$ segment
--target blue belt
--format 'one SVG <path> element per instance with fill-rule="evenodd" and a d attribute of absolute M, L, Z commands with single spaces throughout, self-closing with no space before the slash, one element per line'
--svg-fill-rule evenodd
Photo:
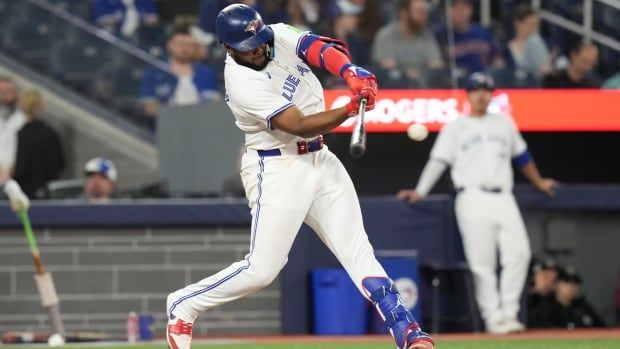
<path fill-rule="evenodd" d="M 492 193 L 502 193 L 502 188 L 498 187 L 482 187 L 482 185 L 479 189 L 485 192 Z M 457 193 L 460 193 L 466 190 L 465 189 L 464 187 L 457 187 L 455 189 Z"/>
<path fill-rule="evenodd" d="M 313 140 L 309 141 L 301 141 L 297 142 L 297 154 L 300 155 L 318 151 L 322 149 L 324 144 L 322 135 Z M 260 150 L 256 150 L 260 157 L 282 156 L 282 153 L 280 149 L 276 148 L 277 149 Z"/>

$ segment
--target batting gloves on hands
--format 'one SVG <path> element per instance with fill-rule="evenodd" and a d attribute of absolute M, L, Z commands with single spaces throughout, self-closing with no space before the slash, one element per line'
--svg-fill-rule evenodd
<path fill-rule="evenodd" d="M 4 190 L 10 202 L 11 207 L 13 211 L 17 212 L 21 209 L 28 210 L 30 206 L 30 201 L 24 193 L 18 183 L 14 179 L 9 179 L 4 186 Z"/>
<path fill-rule="evenodd" d="M 365 95 L 368 101 L 368 107 L 374 108 L 376 93 L 377 95 L 378 88 L 375 75 L 361 67 L 352 65 L 345 70 L 345 71 L 342 75 L 346 81 L 351 91 L 354 96 L 361 94 Z"/>
<path fill-rule="evenodd" d="M 350 117 L 357 116 L 360 106 L 362 100 L 365 99 L 367 100 L 367 105 L 366 103 L 365 111 L 369 111 L 374 109 L 374 95 L 373 98 L 373 105 L 370 104 L 370 99 L 371 95 L 364 91 L 363 93 L 352 96 L 350 101 L 345 107 L 346 115 Z"/>

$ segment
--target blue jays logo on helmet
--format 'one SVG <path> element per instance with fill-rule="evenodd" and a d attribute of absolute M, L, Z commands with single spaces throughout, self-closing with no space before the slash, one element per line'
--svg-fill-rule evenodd
<path fill-rule="evenodd" d="M 241 4 L 232 4 L 220 11 L 216 19 L 216 33 L 220 41 L 238 51 L 246 52 L 255 49 L 261 45 L 273 40 L 274 35 L 272 30 L 269 26 L 265 25 L 259 13 L 251 7 Z"/>
<path fill-rule="evenodd" d="M 254 20 L 248 24 L 244 31 L 247 32 L 251 32 L 255 35 L 257 31 L 260 26 L 260 22 L 258 20 Z"/>

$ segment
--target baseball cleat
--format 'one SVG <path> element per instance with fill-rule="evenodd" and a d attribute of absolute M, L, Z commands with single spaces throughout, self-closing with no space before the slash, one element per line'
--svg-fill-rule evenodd
<path fill-rule="evenodd" d="M 410 344 L 408 348 L 409 349 L 434 349 L 434 343 L 426 340 L 424 339 L 420 339 L 420 340 Z"/>
<path fill-rule="evenodd" d="M 510 333 L 519 333 L 523 332 L 527 329 L 526 328 L 524 324 L 515 319 L 510 319 L 512 320 L 507 320 L 504 326 L 505 326 L 507 332 Z"/>
<path fill-rule="evenodd" d="M 413 331 L 409 334 L 408 339 L 407 349 L 434 349 L 434 340 L 426 333 L 421 330 L 417 324 L 415 324 L 415 331 Z"/>
<path fill-rule="evenodd" d="M 192 332 L 192 328 L 193 324 L 176 317 L 175 319 L 169 320 L 166 330 L 166 338 L 170 349 L 189 349 L 191 346 Z"/>

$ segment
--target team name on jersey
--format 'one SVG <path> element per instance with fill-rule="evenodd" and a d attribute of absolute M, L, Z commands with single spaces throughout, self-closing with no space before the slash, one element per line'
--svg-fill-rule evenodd
<path fill-rule="evenodd" d="M 297 69 L 300 73 L 302 77 L 305 76 L 306 73 L 310 72 L 310 69 L 307 68 L 300 65 L 297 65 Z"/>
<path fill-rule="evenodd" d="M 301 80 L 290 74 L 289 75 L 284 82 L 282 96 L 288 100 L 288 101 L 292 101 L 292 99 Z"/>

